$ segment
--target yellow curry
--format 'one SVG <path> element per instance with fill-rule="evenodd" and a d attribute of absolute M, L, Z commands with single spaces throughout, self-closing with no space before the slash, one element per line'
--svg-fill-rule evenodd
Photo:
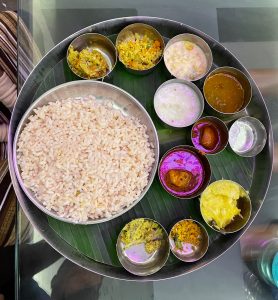
<path fill-rule="evenodd" d="M 212 224 L 218 229 L 223 229 L 232 222 L 236 215 L 240 215 L 241 210 L 237 206 L 237 201 L 241 198 L 247 196 L 245 190 L 239 185 L 231 181 L 227 180 L 220 180 L 215 182 L 208 186 L 202 194 L 200 199 L 201 211 L 203 217 L 208 224 Z"/>

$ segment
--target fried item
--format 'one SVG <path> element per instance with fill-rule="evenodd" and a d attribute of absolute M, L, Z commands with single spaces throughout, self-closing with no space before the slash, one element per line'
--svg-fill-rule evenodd
<path fill-rule="evenodd" d="M 168 177 L 170 182 L 174 185 L 182 189 L 186 189 L 188 186 L 192 177 L 192 173 L 188 172 L 190 171 L 182 170 L 170 170 L 168 173 Z"/>
<path fill-rule="evenodd" d="M 214 149 L 217 144 L 218 140 L 218 135 L 216 130 L 211 126 L 205 126 L 202 131 L 201 136 L 200 143 L 204 148 L 209 149 L 209 150 Z"/>

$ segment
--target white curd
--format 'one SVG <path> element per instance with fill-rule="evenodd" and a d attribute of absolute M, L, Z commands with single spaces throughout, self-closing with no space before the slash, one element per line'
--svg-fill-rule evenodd
<path fill-rule="evenodd" d="M 196 92 L 190 87 L 185 84 L 179 83 L 169 83 L 159 89 L 155 95 L 154 102 L 154 107 L 157 114 L 162 121 L 171 126 L 176 127 L 184 127 L 192 125 L 199 117 L 202 109 L 200 100 Z"/>

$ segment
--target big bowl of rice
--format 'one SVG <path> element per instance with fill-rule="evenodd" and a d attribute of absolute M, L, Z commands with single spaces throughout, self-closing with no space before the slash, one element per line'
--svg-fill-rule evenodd
<path fill-rule="evenodd" d="M 18 126 L 14 140 L 13 151 L 14 161 L 17 178 L 23 190 L 28 197 L 36 206 L 49 215 L 66 222 L 82 224 L 91 224 L 105 222 L 121 215 L 130 209 L 141 200 L 151 185 L 156 172 L 159 156 L 159 144 L 156 130 L 150 117 L 142 105 L 133 97 L 123 90 L 108 83 L 87 80 L 70 82 L 58 86 L 50 90 L 41 96 L 29 107 Z"/>

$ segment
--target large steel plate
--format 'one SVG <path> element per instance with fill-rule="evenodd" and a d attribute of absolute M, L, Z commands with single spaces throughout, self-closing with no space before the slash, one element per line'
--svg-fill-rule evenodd
<path fill-rule="evenodd" d="M 64 256 L 83 267 L 94 272 L 107 276 L 120 279 L 141 281 L 166 279 L 189 273 L 206 265 L 214 260 L 226 251 L 237 241 L 254 219 L 261 207 L 269 185 L 272 170 L 273 150 L 273 143 L 272 130 L 268 112 L 262 96 L 255 83 L 239 60 L 219 43 L 204 33 L 182 23 L 160 18 L 146 17 L 128 17 L 105 21 L 85 28 L 68 37 L 57 45 L 49 52 L 43 58 L 30 75 L 21 90 L 11 119 L 9 135 L 9 163 L 13 184 L 21 206 L 31 222 L 42 235 L 46 241 Z M 165 266 L 157 273 L 147 277 L 137 277 L 130 274 L 122 268 L 114 265 L 96 261 L 79 251 L 54 230 L 45 214 L 38 209 L 25 195 L 19 185 L 14 172 L 12 157 L 12 145 L 16 129 L 24 113 L 35 100 L 48 89 L 64 82 L 77 79 L 65 71 L 67 67 L 65 57 L 67 47 L 74 38 L 81 34 L 88 32 L 96 32 L 108 36 L 114 41 L 117 34 L 123 27 L 135 22 L 142 22 L 154 26 L 163 36 L 166 42 L 170 38 L 178 34 L 187 32 L 199 35 L 209 44 L 213 54 L 213 68 L 220 66 L 231 66 L 237 68 L 245 73 L 251 82 L 253 93 L 251 102 L 247 109 L 246 113 L 260 119 L 265 126 L 268 134 L 268 141 L 263 151 L 256 158 L 241 159 L 228 151 L 226 156 L 221 156 L 222 159 L 210 158 L 214 179 L 219 179 L 223 177 L 237 181 L 249 190 L 253 208 L 251 217 L 246 227 L 239 232 L 225 236 L 215 233 L 211 233 L 209 250 L 202 260 L 195 263 L 186 264 L 181 262 L 173 261 Z M 156 117 L 150 104 L 150 100 L 156 89 L 162 82 L 170 78 L 162 61 L 155 71 L 147 77 L 129 74 L 121 66 L 106 80 L 126 90 L 139 100 L 146 108 L 152 118 Z M 178 144 L 189 142 L 188 137 L 184 132 L 180 131 L 169 132 L 155 119 L 160 141 L 160 156 L 171 147 Z M 177 212 L 177 216 L 173 215 L 173 220 L 159 220 L 161 214 L 157 213 L 158 220 L 167 228 L 179 215 L 178 207 L 183 206 L 187 213 L 183 216 L 190 216 L 200 219 L 198 199 L 194 202 L 171 202 Z M 126 215 L 125 219 L 115 219 L 119 223 L 132 217 L 142 214 L 140 203 L 144 203 L 144 199 Z M 201 80 L 195 83 L 201 89 L 203 81 Z M 241 168 L 236 168 L 239 162 Z"/>

